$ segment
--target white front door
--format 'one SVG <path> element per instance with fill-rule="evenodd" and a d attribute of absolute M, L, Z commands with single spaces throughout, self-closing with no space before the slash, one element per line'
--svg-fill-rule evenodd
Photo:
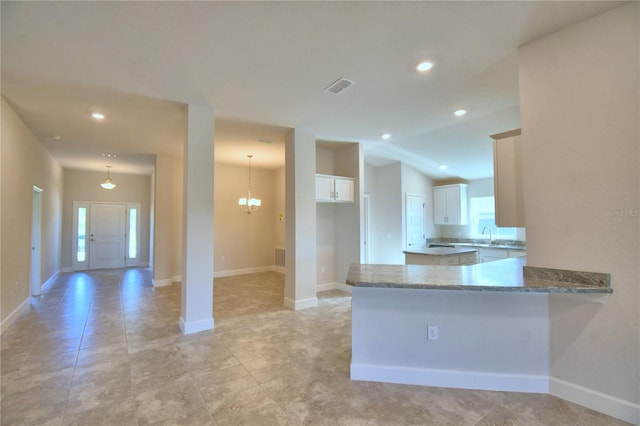
<path fill-rule="evenodd" d="M 425 244 L 424 227 L 424 195 L 406 194 L 405 216 L 406 230 L 406 239 L 407 249 L 418 248 L 418 247 L 422 248 Z"/>
<path fill-rule="evenodd" d="M 125 218 L 126 204 L 110 204 L 92 203 L 90 209 L 89 269 L 118 268 L 123 268 L 125 265 L 125 241 L 126 223 Z"/>

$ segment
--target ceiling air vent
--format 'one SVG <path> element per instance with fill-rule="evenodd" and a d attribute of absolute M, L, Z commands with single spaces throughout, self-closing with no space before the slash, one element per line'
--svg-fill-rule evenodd
<path fill-rule="evenodd" d="M 341 93 L 356 83 L 346 78 L 340 78 L 325 89 L 325 92 L 331 93 L 337 95 Z"/>

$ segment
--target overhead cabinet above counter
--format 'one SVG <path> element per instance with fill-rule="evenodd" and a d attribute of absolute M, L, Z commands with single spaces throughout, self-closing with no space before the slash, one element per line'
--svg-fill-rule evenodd
<path fill-rule="evenodd" d="M 353 203 L 355 199 L 354 196 L 355 178 L 328 175 L 316 174 L 316 201 L 326 203 Z"/>
<path fill-rule="evenodd" d="M 494 152 L 494 185 L 496 226 L 501 227 L 525 227 L 524 210 L 524 199 L 522 181 L 521 140 L 521 130 L 518 129 L 498 134 L 492 135 Z"/>
<path fill-rule="evenodd" d="M 433 187 L 434 205 L 434 224 L 439 225 L 467 225 L 467 184 L 453 184 Z"/>

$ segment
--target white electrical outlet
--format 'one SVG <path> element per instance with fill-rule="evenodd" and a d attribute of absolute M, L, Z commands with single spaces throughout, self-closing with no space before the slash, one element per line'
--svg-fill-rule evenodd
<path fill-rule="evenodd" d="M 434 340 L 434 341 L 438 340 L 438 326 L 436 325 L 427 325 L 428 337 L 427 335 L 428 340 Z"/>

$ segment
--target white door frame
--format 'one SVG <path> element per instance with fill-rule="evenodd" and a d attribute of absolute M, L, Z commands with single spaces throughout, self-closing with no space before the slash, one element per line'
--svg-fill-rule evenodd
<path fill-rule="evenodd" d="M 72 270 L 74 271 L 87 270 L 91 268 L 90 261 L 90 241 L 91 217 L 90 213 L 92 204 L 112 204 L 125 205 L 126 218 L 125 259 L 125 267 L 131 267 L 140 266 L 141 262 L 140 254 L 141 250 L 140 243 L 142 217 L 141 216 L 141 203 L 114 202 L 73 201 L 73 210 L 71 260 Z M 78 244 L 78 213 L 80 208 L 85 208 L 86 216 L 86 228 L 85 257 L 83 261 L 79 261 L 77 256 Z M 137 248 L 135 257 L 130 257 L 129 252 L 129 244 L 131 233 L 135 233 L 137 245 Z M 129 216 L 131 209 L 136 209 L 137 213 L 136 229 L 129 229 L 130 225 Z"/>
<path fill-rule="evenodd" d="M 42 227 L 42 195 L 43 189 L 34 185 L 32 188 L 32 210 L 31 233 L 31 247 L 30 270 L 30 291 L 32 296 L 39 296 L 41 293 L 41 249 Z"/>
<path fill-rule="evenodd" d="M 425 204 L 425 194 L 409 193 L 407 191 L 405 198 L 405 239 L 406 249 L 417 248 L 410 244 L 410 237 L 409 214 L 410 214 L 409 203 L 410 197 L 414 197 L 420 200 L 422 215 L 422 219 L 420 225 L 421 242 L 424 243 L 425 234 L 424 233 Z M 423 244 L 421 244 L 417 247 L 423 247 Z"/>
<path fill-rule="evenodd" d="M 371 209 L 371 201 L 370 194 L 364 194 L 364 254 L 363 263 L 366 264 L 370 263 L 372 261 L 371 254 L 371 234 L 370 230 L 371 224 L 371 215 L 370 217 Z"/>

